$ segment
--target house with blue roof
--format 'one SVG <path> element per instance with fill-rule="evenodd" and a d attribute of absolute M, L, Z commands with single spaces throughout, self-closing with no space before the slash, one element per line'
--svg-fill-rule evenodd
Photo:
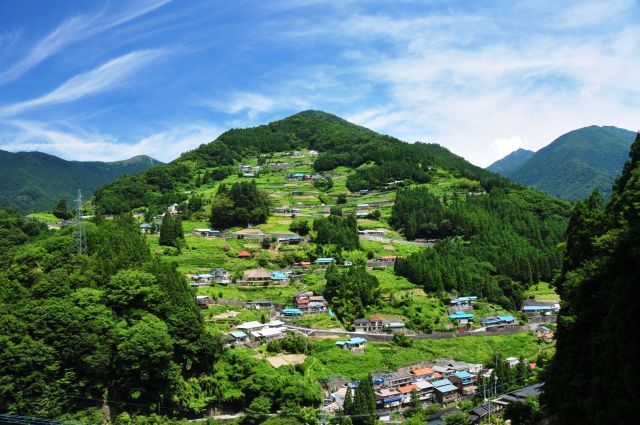
<path fill-rule="evenodd" d="M 284 317 L 301 317 L 303 313 L 301 309 L 295 308 L 286 308 L 282 310 L 281 310 L 280 314 Z"/>
<path fill-rule="evenodd" d="M 246 342 L 248 338 L 248 335 L 241 331 L 237 330 L 229 333 L 229 334 L 233 339 L 234 344 L 239 345 L 237 344 L 242 344 Z"/>
<path fill-rule="evenodd" d="M 515 317 L 511 315 L 501 315 L 497 316 L 491 316 L 485 317 L 480 319 L 480 323 L 484 326 L 492 326 L 499 325 L 514 324 L 516 321 Z"/>
<path fill-rule="evenodd" d="M 326 266 L 330 265 L 336 262 L 335 258 L 329 257 L 326 258 L 322 257 L 321 258 L 317 258 L 314 263 L 317 265 L 321 265 Z"/>
<path fill-rule="evenodd" d="M 344 341 L 338 341 L 337 340 L 336 345 L 342 348 L 352 350 L 352 349 L 361 348 L 365 345 L 367 341 L 365 338 L 359 337 L 353 337 L 348 340 Z"/>
<path fill-rule="evenodd" d="M 434 388 L 434 393 L 438 401 L 443 404 L 448 404 L 456 402 L 460 399 L 460 395 L 456 386 L 448 379 L 443 379 L 431 382 Z"/>
<path fill-rule="evenodd" d="M 473 321 L 474 315 L 470 313 L 467 313 L 463 311 L 455 311 L 454 313 L 448 316 L 450 320 L 456 321 L 461 324 L 466 324 Z"/>
<path fill-rule="evenodd" d="M 272 281 L 281 282 L 285 282 L 289 280 L 288 276 L 285 273 L 281 271 L 277 271 L 273 272 L 270 272 L 271 279 Z"/>
<path fill-rule="evenodd" d="M 474 394 L 477 390 L 476 383 L 476 378 L 471 374 L 467 371 L 459 371 L 450 376 L 449 375 L 449 380 L 453 383 L 463 396 L 470 395 Z"/>

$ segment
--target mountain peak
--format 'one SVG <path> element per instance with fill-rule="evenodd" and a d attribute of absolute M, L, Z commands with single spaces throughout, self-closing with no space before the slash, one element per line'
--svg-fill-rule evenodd
<path fill-rule="evenodd" d="M 536 153 L 526 149 L 520 148 L 512 152 L 503 158 L 493 163 L 487 167 L 487 170 L 495 172 L 504 175 L 514 170 L 519 167 L 532 157 Z"/>

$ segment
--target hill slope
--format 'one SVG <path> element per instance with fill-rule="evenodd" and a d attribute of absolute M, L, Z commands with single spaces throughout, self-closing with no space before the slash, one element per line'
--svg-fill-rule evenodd
<path fill-rule="evenodd" d="M 495 162 L 486 168 L 488 170 L 500 174 L 505 175 L 510 172 L 516 169 L 522 165 L 532 157 L 534 156 L 535 152 L 521 148 L 517 150 L 512 152 L 503 158 Z"/>
<path fill-rule="evenodd" d="M 608 126 L 589 126 L 563 135 L 539 151 L 517 169 L 502 174 L 513 180 L 528 186 L 533 187 L 560 198 L 570 200 L 582 199 L 587 197 L 593 188 L 597 188 L 608 198 L 611 193 L 611 187 L 618 172 L 625 162 L 629 148 L 635 137 L 635 133 L 624 129 Z"/>
<path fill-rule="evenodd" d="M 91 195 L 97 188 L 122 175 L 138 173 L 161 163 L 153 158 L 146 156 L 137 156 L 124 161 L 108 162 L 93 162 L 67 161 L 55 156 L 39 152 L 23 152 L 13 153 L 0 150 L 0 198 L 6 200 L 3 204 L 14 205 L 25 211 L 46 210 L 52 208 L 55 202 L 62 198 L 69 200 L 75 198 L 78 189 L 82 190 L 87 196 Z"/>

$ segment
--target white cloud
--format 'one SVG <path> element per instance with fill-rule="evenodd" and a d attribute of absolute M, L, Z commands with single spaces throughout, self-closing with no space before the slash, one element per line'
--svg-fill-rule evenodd
<path fill-rule="evenodd" d="M 135 2 L 127 2 L 123 9 L 116 11 L 111 11 L 105 8 L 96 14 L 89 16 L 75 16 L 65 21 L 54 30 L 35 44 L 23 58 L 0 72 L 0 84 L 15 80 L 32 68 L 49 57 L 59 52 L 69 44 L 88 38 L 148 13 L 167 3 L 171 0 L 144 0 Z"/>
<path fill-rule="evenodd" d="M 37 98 L 0 107 L 0 116 L 8 116 L 18 114 L 33 108 L 68 102 L 105 91 L 119 84 L 142 68 L 165 54 L 165 50 L 144 50 L 130 53 L 116 58 L 88 72 L 74 76 L 52 91 Z"/>
<path fill-rule="evenodd" d="M 125 159 L 138 155 L 148 155 L 165 162 L 175 159 L 182 153 L 192 149 L 202 144 L 214 141 L 221 132 L 218 128 L 207 124 L 197 123 L 178 125 L 133 141 L 129 140 L 124 141 L 112 135 L 96 133 L 90 133 L 77 128 L 68 128 L 62 129 L 34 122 L 19 120 L 3 122 L 16 130 L 3 136 L 3 140 L 13 140 L 8 143 L 0 144 L 0 148 L 14 152 L 21 151 L 41 151 L 56 155 L 68 160 L 89 160 L 112 161 Z"/>

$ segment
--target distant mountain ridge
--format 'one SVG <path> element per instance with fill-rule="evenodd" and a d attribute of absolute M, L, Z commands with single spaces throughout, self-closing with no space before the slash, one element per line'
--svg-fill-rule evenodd
<path fill-rule="evenodd" d="M 495 168 L 496 163 L 492 164 L 493 170 L 514 181 L 540 190 L 562 199 L 575 200 L 586 198 L 594 188 L 598 188 L 605 197 L 609 197 L 615 177 L 627 159 L 629 148 L 636 136 L 635 132 L 611 126 L 589 126 L 566 133 L 538 151 L 519 166 L 503 172 Z"/>
<path fill-rule="evenodd" d="M 488 170 L 502 175 L 518 168 L 533 156 L 536 153 L 533 151 L 520 148 L 501 159 L 495 162 L 486 168 Z"/>
<path fill-rule="evenodd" d="M 136 156 L 126 160 L 113 162 L 85 161 L 68 161 L 55 156 L 40 152 L 19 152 L 15 153 L 0 150 L 0 207 L 17 207 L 25 212 L 44 210 L 50 210 L 58 199 L 63 198 L 69 200 L 76 198 L 77 190 L 81 189 L 87 198 L 98 188 L 116 178 L 125 174 L 134 174 L 144 171 L 150 167 L 162 163 L 155 159 L 145 155 Z"/>

